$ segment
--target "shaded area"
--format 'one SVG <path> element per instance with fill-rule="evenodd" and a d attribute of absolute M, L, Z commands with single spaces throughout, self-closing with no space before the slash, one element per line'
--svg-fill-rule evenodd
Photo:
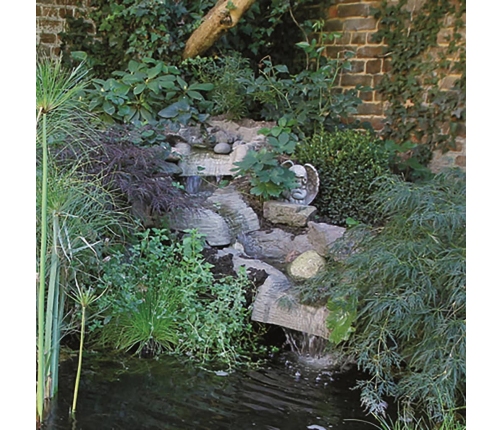
<path fill-rule="evenodd" d="M 199 430 L 212 429 L 304 429 L 313 424 L 327 428 L 343 428 L 347 430 L 361 430 L 373 428 L 370 424 L 349 420 L 354 419 L 369 421 L 360 408 L 358 392 L 350 389 L 362 375 L 354 371 L 339 373 L 332 369 L 308 367 L 297 361 L 293 354 L 283 354 L 266 365 L 263 369 L 240 371 L 231 374 L 198 368 L 189 362 L 183 362 L 174 357 L 163 357 L 158 360 L 147 360 L 128 357 L 111 361 L 94 356 L 86 357 L 77 410 L 77 420 L 73 427 L 68 417 L 68 411 L 70 406 L 75 363 L 71 360 L 62 363 L 60 390 L 54 409 L 44 428 L 48 430 L 79 429 L 83 430 L 108 429 L 195 429 Z"/>

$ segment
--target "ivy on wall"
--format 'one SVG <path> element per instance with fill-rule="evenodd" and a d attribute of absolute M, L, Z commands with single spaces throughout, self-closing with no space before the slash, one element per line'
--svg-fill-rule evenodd
<path fill-rule="evenodd" d="M 402 0 L 391 4 L 384 0 L 378 9 L 374 11 L 374 16 L 380 20 L 380 26 L 374 37 L 377 43 L 383 42 L 387 45 L 386 56 L 391 61 L 389 73 L 384 74 L 376 89 L 382 94 L 388 105 L 383 136 L 400 144 L 407 142 L 424 144 L 415 146 L 414 154 L 424 165 L 430 160 L 433 150 L 439 149 L 444 152 L 455 148 L 455 139 L 461 131 L 460 124 L 465 123 L 465 42 L 462 37 L 461 30 L 465 25 L 462 17 L 466 10 L 466 0 L 425 0 L 421 2 Z M 459 77 L 450 88 L 440 88 L 444 78 L 454 76 Z M 438 35 L 447 42 L 441 47 L 438 43 Z M 445 33 L 447 27 L 452 29 Z M 416 3 L 423 3 L 421 7 Z"/>

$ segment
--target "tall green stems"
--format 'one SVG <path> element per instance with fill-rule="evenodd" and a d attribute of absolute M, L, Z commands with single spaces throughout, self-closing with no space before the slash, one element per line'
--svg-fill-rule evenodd
<path fill-rule="evenodd" d="M 83 348 L 85 332 L 85 325 L 86 321 L 85 316 L 86 310 L 86 306 L 82 306 L 81 330 L 80 335 L 80 339 L 79 354 L 77 371 L 74 390 L 74 394 L 71 413 L 74 415 L 76 411 L 77 400 L 78 396 L 78 392 L 80 380 L 82 364 Z"/>
<path fill-rule="evenodd" d="M 41 211 L 41 231 L 40 250 L 39 273 L 38 306 L 38 348 L 37 352 L 38 364 L 37 387 L 37 418 L 42 422 L 44 407 L 45 377 L 45 362 L 44 327 L 45 305 L 45 282 L 47 235 L 47 178 L 48 174 L 47 161 L 47 142 L 46 119 L 46 113 L 42 113 L 42 190 Z M 39 113 L 43 112 L 41 107 Z"/>
<path fill-rule="evenodd" d="M 80 337 L 79 354 L 76 378 L 75 382 L 73 402 L 71 411 L 72 417 L 74 417 L 76 410 L 79 386 L 81 374 L 83 354 L 83 348 L 85 335 L 86 315 L 86 311 L 89 306 L 103 295 L 107 290 L 103 291 L 99 296 L 95 296 L 93 288 L 85 290 L 81 289 L 76 279 L 76 290 L 70 296 L 78 303 L 80 304 L 82 310 L 81 319 Z"/>

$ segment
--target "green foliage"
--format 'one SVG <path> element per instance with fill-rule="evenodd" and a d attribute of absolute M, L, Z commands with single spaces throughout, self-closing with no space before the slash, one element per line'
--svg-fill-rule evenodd
<path fill-rule="evenodd" d="M 212 101 L 213 105 L 211 111 L 211 115 L 218 115 L 223 114 L 228 118 L 232 120 L 238 120 L 248 115 L 250 110 L 249 108 L 252 103 L 251 97 L 247 96 L 246 91 L 246 87 L 242 81 L 250 81 L 254 79 L 254 73 L 249 66 L 249 60 L 244 58 L 238 53 L 234 52 L 222 57 L 209 57 L 190 59 L 184 61 L 183 66 L 191 70 L 197 80 L 204 83 L 211 83 L 215 87 L 207 94 L 207 98 Z"/>
<path fill-rule="evenodd" d="M 165 230 L 152 229 L 138 234 L 139 242 L 131 247 L 127 255 L 116 253 L 107 264 L 103 278 L 103 286 L 109 290 L 99 302 L 104 319 L 92 329 L 100 328 L 97 333 L 100 344 L 113 346 L 120 350 L 134 350 L 144 354 L 158 354 L 163 351 L 172 351 L 185 354 L 202 361 L 216 361 L 232 366 L 245 360 L 245 355 L 250 349 L 249 337 L 251 333 L 250 309 L 246 307 L 245 293 L 250 285 L 244 272 L 236 277 L 229 277 L 216 281 L 210 270 L 212 266 L 204 260 L 201 253 L 203 246 L 202 237 L 194 230 L 188 231 L 180 243 L 172 240 Z"/>
<path fill-rule="evenodd" d="M 156 122 L 160 117 L 167 118 L 172 122 L 186 124 L 193 117 L 202 122 L 207 116 L 198 114 L 194 104 L 204 102 L 204 97 L 201 92 L 212 90 L 213 85 L 209 83 L 187 83 L 183 78 L 178 68 L 150 58 L 145 58 L 140 62 L 132 60 L 128 63 L 126 71 L 113 71 L 114 78 L 93 80 L 94 89 L 88 90 L 87 95 L 90 110 L 99 114 L 104 121 L 110 122 L 131 123 L 137 125 Z"/>
<path fill-rule="evenodd" d="M 310 163 L 314 165 L 319 173 L 320 183 L 319 193 L 315 200 L 319 215 L 327 218 L 336 225 L 345 225 L 347 217 L 365 223 L 375 223 L 379 221 L 378 215 L 371 204 L 370 197 L 378 188 L 374 180 L 389 171 L 389 155 L 382 142 L 367 132 L 361 132 L 354 130 L 339 130 L 333 133 L 323 132 L 319 133 L 297 145 L 293 157 L 301 164 Z"/>
<path fill-rule="evenodd" d="M 261 116 L 267 120 L 276 120 L 283 116 L 295 119 L 302 136 L 311 135 L 323 128 L 330 131 L 334 130 L 340 123 L 342 119 L 355 112 L 361 101 L 357 96 L 357 90 L 352 90 L 342 93 L 337 90 L 337 78 L 341 70 L 350 68 L 350 62 L 327 58 L 322 55 L 325 46 L 318 47 L 318 42 L 315 38 L 308 42 L 300 42 L 296 45 L 304 51 L 307 59 L 306 68 L 297 74 L 292 74 L 286 65 L 273 65 L 270 57 L 262 60 L 259 77 L 251 80 L 244 78 L 240 80 L 247 86 L 247 92 L 258 102 L 262 105 Z M 338 35 L 321 35 L 320 43 L 323 43 Z"/>
<path fill-rule="evenodd" d="M 308 19 L 318 19 L 328 4 L 329 0 L 296 0 L 287 2 L 280 0 L 259 0 L 253 4 L 235 27 L 230 29 L 214 46 L 213 52 L 219 55 L 225 55 L 229 52 L 235 51 L 250 59 L 251 67 L 256 70 L 261 59 L 271 55 L 277 63 L 286 65 L 295 73 L 303 67 L 298 62 L 296 56 L 290 54 L 295 50 L 295 44 L 305 39 L 310 27 Z"/>
<path fill-rule="evenodd" d="M 42 421 L 47 402 L 57 393 L 60 339 L 67 333 L 69 322 L 65 315 L 68 310 L 65 306 L 65 298 L 76 278 L 90 280 L 93 276 L 93 269 L 99 262 L 104 244 L 116 235 L 124 227 L 122 214 L 114 211 L 113 196 L 101 187 L 99 176 L 83 179 L 78 173 L 78 166 L 86 161 L 84 141 L 95 135 L 95 120 L 82 106 L 80 95 L 87 84 L 86 78 L 87 72 L 83 64 L 72 70 L 65 69 L 59 60 L 37 59 L 36 84 L 37 131 L 36 140 L 37 153 L 36 176 L 37 229 L 36 233 L 39 286 L 37 297 L 37 418 Z M 66 148 L 70 150 L 80 150 L 83 156 L 75 163 L 57 163 L 54 154 Z"/>
<path fill-rule="evenodd" d="M 384 137 L 395 141 L 399 144 L 408 141 L 424 144 L 429 151 L 436 149 L 446 150 L 455 148 L 455 138 L 460 130 L 459 124 L 465 121 L 465 44 L 460 33 L 461 29 L 466 27 L 462 17 L 466 9 L 466 1 L 454 2 L 447 0 L 426 0 L 420 8 L 408 8 L 406 0 L 400 0 L 398 3 L 383 1 L 374 16 L 380 20 L 379 30 L 375 35 L 375 41 L 387 43 L 391 61 L 391 72 L 384 74 L 377 88 L 389 103 L 386 125 L 383 131 Z M 444 27 L 446 15 L 453 19 L 453 31 L 446 47 L 438 47 L 438 35 Z M 441 89 L 442 79 L 449 75 L 460 75 L 452 90 Z"/>
<path fill-rule="evenodd" d="M 286 167 L 280 164 L 279 157 L 292 154 L 298 141 L 297 135 L 292 131 L 292 127 L 296 124 L 294 120 L 288 120 L 284 117 L 279 119 L 278 124 L 270 129 L 266 128 L 261 129 L 260 133 L 267 137 L 267 144 L 258 150 L 252 149 L 248 151 L 242 161 L 234 163 L 237 167 L 233 169 L 239 175 L 247 175 L 252 186 L 250 192 L 264 200 L 268 200 L 273 197 L 279 197 L 282 192 L 293 189 L 296 185 L 295 175 Z"/>
<path fill-rule="evenodd" d="M 125 70 L 130 60 L 139 60 L 148 57 L 163 61 L 169 64 L 176 64 L 180 62 L 185 41 L 198 25 L 205 13 L 212 7 L 214 2 L 208 0 L 195 2 L 154 0 L 125 0 L 118 2 L 107 0 L 92 0 L 90 9 L 86 11 L 85 21 L 82 17 L 67 17 L 67 30 L 61 34 L 66 61 L 71 61 L 71 52 L 82 51 L 88 54 L 93 69 L 100 78 L 106 78 L 113 70 Z M 93 26 L 87 19 L 94 23 L 95 33 L 93 35 Z"/>
<path fill-rule="evenodd" d="M 391 155 L 390 165 L 393 173 L 400 175 L 407 180 L 414 181 L 429 179 L 432 175 L 430 169 L 426 167 L 432 158 L 432 153 L 426 146 L 417 144 L 410 141 L 406 141 L 401 144 L 397 144 L 394 140 L 385 140 L 385 147 Z"/>
<path fill-rule="evenodd" d="M 361 225 L 349 229 L 343 238 L 334 244 L 331 266 L 310 286 L 322 285 L 322 296 L 336 303 L 357 302 L 357 318 L 355 322 L 355 331 L 343 345 L 347 352 L 357 357 L 358 366 L 370 375 L 368 380 L 358 382 L 362 403 L 371 413 L 380 414 L 385 410 L 384 398 L 389 395 L 397 399 L 404 415 L 412 417 L 424 411 L 434 422 L 444 421 L 452 411 L 465 407 L 466 381 L 466 239 L 465 174 L 457 169 L 434 176 L 430 182 L 419 184 L 407 183 L 394 176 L 380 179 L 380 191 L 374 198 L 386 219 L 385 226 L 376 229 Z"/>

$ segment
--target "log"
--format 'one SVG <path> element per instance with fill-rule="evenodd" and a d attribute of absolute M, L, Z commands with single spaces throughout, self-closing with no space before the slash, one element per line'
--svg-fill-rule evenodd
<path fill-rule="evenodd" d="M 202 23 L 191 35 L 186 44 L 183 54 L 183 59 L 193 58 L 204 53 L 227 31 L 236 25 L 242 16 L 251 6 L 257 0 L 218 0 L 216 4 L 205 16 Z"/>

